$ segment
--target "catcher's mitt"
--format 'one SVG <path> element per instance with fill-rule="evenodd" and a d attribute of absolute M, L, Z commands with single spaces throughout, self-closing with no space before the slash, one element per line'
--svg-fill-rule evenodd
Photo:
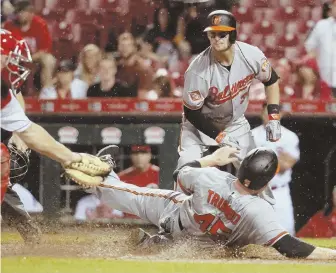
<path fill-rule="evenodd" d="M 85 187 L 98 186 L 103 181 L 104 177 L 108 175 L 112 169 L 113 166 L 106 161 L 98 157 L 89 154 L 81 153 L 82 158 L 81 162 L 72 163 L 64 168 L 66 177 L 71 180 Z"/>

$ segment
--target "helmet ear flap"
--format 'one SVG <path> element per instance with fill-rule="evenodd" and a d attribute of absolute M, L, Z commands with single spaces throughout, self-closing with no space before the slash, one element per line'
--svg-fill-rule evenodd
<path fill-rule="evenodd" d="M 237 36 L 237 32 L 238 31 L 234 30 L 230 32 L 229 38 L 229 42 L 232 44 L 234 44 L 236 42 Z"/>

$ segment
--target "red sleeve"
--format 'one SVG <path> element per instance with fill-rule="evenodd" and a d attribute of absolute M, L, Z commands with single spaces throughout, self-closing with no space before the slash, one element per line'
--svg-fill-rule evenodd
<path fill-rule="evenodd" d="M 37 50 L 40 51 L 40 50 L 45 51 L 50 53 L 52 50 L 52 40 L 51 35 L 49 31 L 47 23 L 41 18 L 37 18 L 37 23 L 38 21 L 39 26 L 38 30 L 36 34 L 37 40 Z"/>

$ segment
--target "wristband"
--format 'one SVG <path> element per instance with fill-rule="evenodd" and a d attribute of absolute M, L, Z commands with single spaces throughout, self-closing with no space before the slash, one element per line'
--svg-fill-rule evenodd
<path fill-rule="evenodd" d="M 277 104 L 270 104 L 268 105 L 267 106 L 268 116 L 269 120 L 280 120 L 280 106 Z"/>

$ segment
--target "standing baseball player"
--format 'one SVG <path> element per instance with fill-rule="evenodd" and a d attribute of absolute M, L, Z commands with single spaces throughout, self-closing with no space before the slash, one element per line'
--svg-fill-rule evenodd
<path fill-rule="evenodd" d="M 211 45 L 193 60 L 185 74 L 184 93 L 183 91 L 184 112 L 180 138 L 178 167 L 197 158 L 201 158 L 210 146 L 220 146 L 227 145 L 240 148 L 239 161 L 234 164 L 237 168 L 247 152 L 255 147 L 249 124 L 244 115 L 248 105 L 250 84 L 255 77 L 265 85 L 266 92 L 268 116 L 269 120 L 267 125 L 265 138 L 269 141 L 274 142 L 280 139 L 281 133 L 279 115 L 279 93 L 278 76 L 261 50 L 254 46 L 237 41 L 236 18 L 230 13 L 223 10 L 215 10 L 208 15 L 209 25 L 205 30 Z"/>
<path fill-rule="evenodd" d="M 32 221 L 29 215 L 24 209 L 22 202 L 16 193 L 9 187 L 6 192 L 6 187 L 9 183 L 10 164 L 9 163 L 10 156 L 7 147 L 8 141 L 14 132 L 29 148 L 30 148 L 41 154 L 46 156 L 60 163 L 64 166 L 68 166 L 74 162 L 82 162 L 84 155 L 73 152 L 63 145 L 55 140 L 49 133 L 40 126 L 30 120 L 25 114 L 18 100 L 16 91 L 26 79 L 30 72 L 26 65 L 32 62 L 29 49 L 25 41 L 14 37 L 10 32 L 2 29 L 0 30 L 1 68 L 1 196 L 5 195 L 1 207 L 1 214 L 4 220 L 11 224 L 14 224 L 26 242 L 35 242 L 39 240 L 40 236 L 40 230 Z M 22 170 L 26 167 L 22 165 Z"/>
<path fill-rule="evenodd" d="M 290 234 L 295 235 L 295 226 L 293 205 L 289 185 L 292 179 L 292 168 L 300 158 L 299 139 L 295 133 L 282 126 L 281 127 L 282 136 L 280 140 L 276 142 L 269 142 L 264 138 L 265 132 L 265 127 L 268 121 L 267 116 L 267 106 L 265 102 L 261 115 L 263 122 L 263 124 L 253 129 L 252 131 L 257 147 L 264 147 L 272 149 L 277 154 L 279 163 L 279 171 L 273 179 L 271 180 L 270 185 L 276 201 L 274 206 L 276 213 L 278 222 L 282 224 Z"/>
<path fill-rule="evenodd" d="M 151 241 L 155 243 L 166 242 L 171 238 L 175 239 L 182 236 L 189 235 L 203 236 L 207 235 L 214 240 L 218 241 L 227 246 L 244 246 L 250 244 L 255 244 L 271 246 L 287 257 L 294 258 L 323 259 L 336 259 L 336 251 L 312 246 L 293 237 L 276 221 L 276 217 L 273 207 L 267 202 L 256 195 L 264 189 L 275 174 L 278 166 L 278 160 L 276 155 L 272 150 L 264 148 L 258 148 L 251 150 L 243 160 L 236 177 L 217 168 L 226 164 L 237 162 L 238 149 L 230 147 L 222 147 L 212 154 L 188 163 L 175 171 L 174 176 L 180 186 L 187 195 L 176 191 L 144 188 L 122 182 L 112 170 L 108 177 L 93 190 L 102 201 L 110 206 L 124 212 L 134 214 L 145 220 L 150 222 L 161 229 L 161 234 L 152 236 L 146 234 L 140 242 Z"/>

